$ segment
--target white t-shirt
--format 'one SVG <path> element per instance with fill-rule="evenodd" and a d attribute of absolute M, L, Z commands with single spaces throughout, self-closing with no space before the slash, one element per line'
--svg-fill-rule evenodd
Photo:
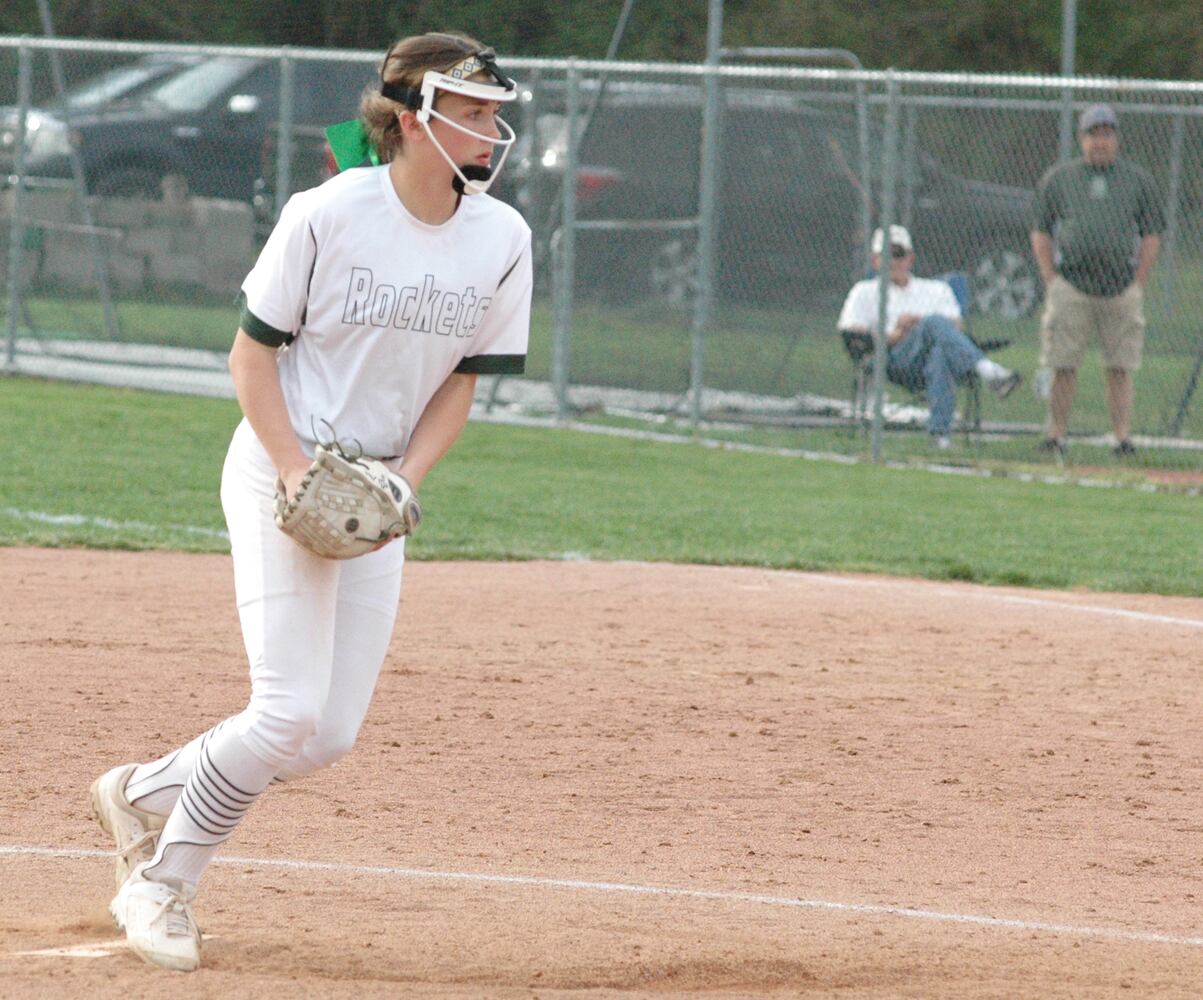
<path fill-rule="evenodd" d="M 956 320 L 961 318 L 961 310 L 950 285 L 941 280 L 920 278 L 912 275 L 902 288 L 890 281 L 887 297 L 887 331 L 894 328 L 900 315 L 909 313 L 921 316 L 940 315 Z M 863 328 L 871 332 L 877 332 L 879 285 L 877 277 L 860 281 L 850 291 L 839 316 L 838 329 Z"/>
<path fill-rule="evenodd" d="M 532 278 L 530 230 L 516 210 L 482 193 L 464 197 L 452 218 L 438 227 L 421 223 L 406 210 L 392 186 L 387 166 L 354 168 L 290 199 L 242 288 L 245 299 L 242 326 L 254 339 L 271 346 L 288 344 L 278 357 L 280 379 L 295 433 L 311 453 L 316 435 L 328 440 L 331 425 L 340 442 L 359 441 L 365 454 L 385 459 L 403 455 L 413 428 L 434 393 L 452 372 L 522 373 L 527 349 Z"/>

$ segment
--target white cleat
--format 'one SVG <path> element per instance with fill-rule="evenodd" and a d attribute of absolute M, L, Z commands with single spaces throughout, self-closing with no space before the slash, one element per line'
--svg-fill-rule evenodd
<path fill-rule="evenodd" d="M 113 837 L 116 844 L 116 884 L 119 888 L 126 880 L 135 866 L 152 858 L 155 852 L 158 837 L 166 821 L 165 817 L 134 808 L 125 797 L 125 785 L 138 764 L 127 764 L 109 770 L 91 785 L 90 793 L 93 814 L 103 829 Z"/>
<path fill-rule="evenodd" d="M 110 905 L 110 911 L 119 929 L 124 930 L 131 949 L 148 964 L 175 971 L 194 971 L 199 967 L 201 935 L 191 909 L 192 893 L 173 883 L 156 882 L 142 877 L 144 863 L 137 866 L 123 884 Z"/>

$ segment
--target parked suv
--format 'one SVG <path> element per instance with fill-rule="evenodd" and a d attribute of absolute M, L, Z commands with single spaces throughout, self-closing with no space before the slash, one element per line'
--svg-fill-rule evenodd
<path fill-rule="evenodd" d="M 127 101 L 159 84 L 169 77 L 197 64 L 202 57 L 176 54 L 155 54 L 111 68 L 88 78 L 57 95 L 27 110 L 26 123 L 27 160 L 39 161 L 56 152 L 66 153 L 69 149 L 70 133 L 66 121 L 119 101 Z M 0 171 L 6 176 L 13 172 L 18 109 L 13 105 L 0 108 Z"/>
<path fill-rule="evenodd" d="M 716 263 L 716 293 L 720 302 L 837 303 L 864 273 L 862 202 L 870 197 L 872 218 L 879 216 L 878 192 L 867 193 L 861 183 L 856 117 L 843 107 L 815 106 L 794 94 L 729 87 L 724 90 Z M 687 224 L 697 216 L 702 105 L 700 87 L 611 82 L 597 107 L 578 151 L 577 218 L 587 225 L 577 233 L 575 258 L 579 292 L 627 300 L 642 297 L 686 304 L 697 292 L 696 229 Z M 1027 251 L 1032 195 L 1025 189 L 968 180 L 949 173 L 932 156 L 919 152 L 911 180 L 909 225 L 915 238 L 920 273 L 966 270 L 974 281 L 977 308 L 1005 316 L 1024 315 L 1036 305 L 1040 289 Z M 505 189 L 528 217 L 543 248 L 559 224 L 558 200 L 568 135 L 561 90 L 553 83 L 537 94 L 533 126 L 525 128 Z M 587 228 L 602 220 L 627 224 L 629 228 Z M 586 108 L 593 96 L 586 91 L 580 105 Z"/>
<path fill-rule="evenodd" d="M 280 62 L 235 56 L 205 57 L 149 87 L 104 105 L 48 111 L 40 116 L 26 148 L 27 175 L 70 178 L 70 143 L 78 150 L 89 192 L 101 195 L 157 195 L 165 175 L 183 177 L 191 194 L 251 202 L 255 178 L 260 175 L 264 140 L 277 126 L 280 107 Z M 361 89 L 376 76 L 374 68 L 366 63 L 299 60 L 295 61 L 293 122 L 298 126 L 322 126 L 354 115 Z"/>

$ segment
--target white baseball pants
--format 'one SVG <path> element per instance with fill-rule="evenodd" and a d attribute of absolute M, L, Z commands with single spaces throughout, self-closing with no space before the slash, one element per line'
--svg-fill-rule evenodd
<path fill-rule="evenodd" d="M 273 511 L 276 470 L 246 421 L 235 432 L 223 470 L 221 496 L 231 539 L 237 604 L 250 668 L 251 698 L 245 709 L 175 752 L 136 769 L 126 786 L 126 794 L 143 808 L 169 816 L 145 876 L 195 887 L 214 855 L 272 779 L 287 780 L 329 766 L 351 749 L 369 705 L 391 636 L 398 604 L 404 560 L 404 538 L 352 560 L 332 561 L 308 553 L 276 528 Z"/>
<path fill-rule="evenodd" d="M 276 469 L 246 420 L 235 431 L 223 470 L 221 496 L 231 540 L 237 604 L 250 668 L 251 698 L 246 710 L 234 722 L 246 746 L 266 763 L 276 766 L 280 778 L 296 777 L 329 766 L 351 749 L 369 705 L 393 630 L 399 599 L 405 550 L 403 537 L 377 551 L 349 560 L 328 560 L 309 553 L 277 528 L 273 515 Z"/>

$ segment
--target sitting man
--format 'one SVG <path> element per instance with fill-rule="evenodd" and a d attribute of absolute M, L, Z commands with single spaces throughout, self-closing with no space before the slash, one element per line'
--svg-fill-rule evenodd
<path fill-rule="evenodd" d="M 951 287 L 943 281 L 916 277 L 911 274 L 915 258 L 910 234 L 903 226 L 890 226 L 890 267 L 886 314 L 888 354 L 886 376 L 893 382 L 913 391 L 925 391 L 929 406 L 929 430 L 937 447 L 948 448 L 955 407 L 956 384 L 974 372 L 1001 398 L 1007 398 L 1022 381 L 1022 376 L 990 360 L 962 330 L 961 310 Z M 878 323 L 879 281 L 875 277 L 858 282 L 849 292 L 838 321 L 840 332 L 875 333 Z M 872 237 L 872 267 L 880 271 L 883 242 L 882 229 L 877 229 Z"/>

